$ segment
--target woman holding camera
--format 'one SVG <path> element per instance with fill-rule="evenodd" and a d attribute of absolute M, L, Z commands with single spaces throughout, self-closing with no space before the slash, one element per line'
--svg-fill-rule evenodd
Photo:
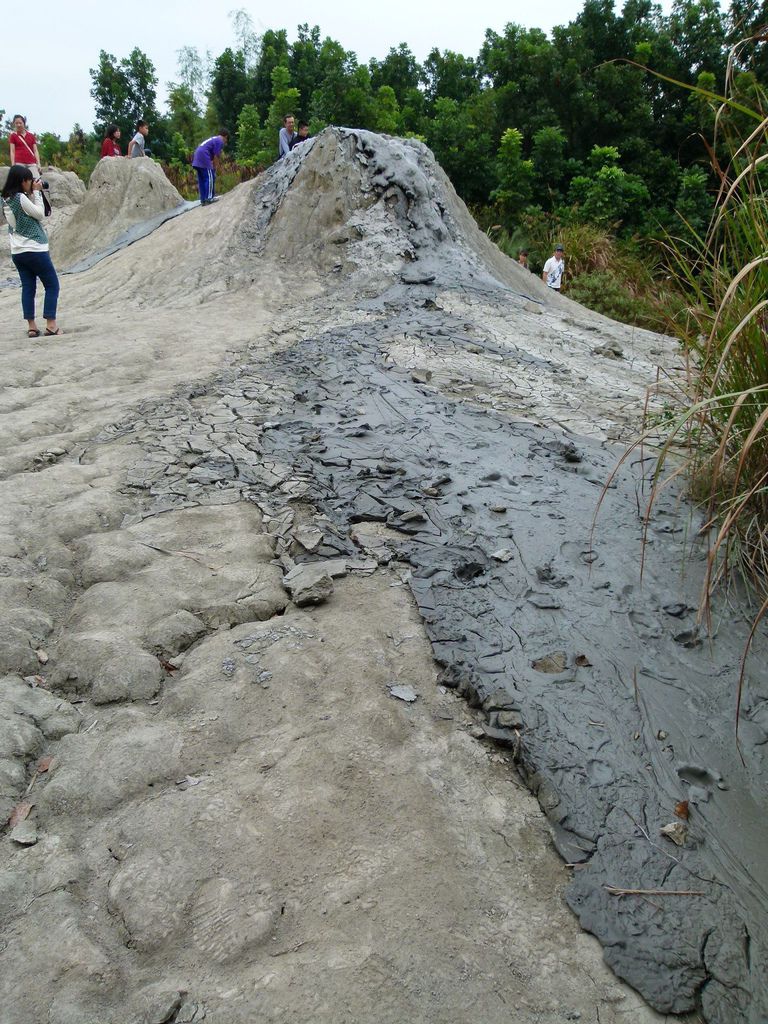
<path fill-rule="evenodd" d="M 51 337 L 63 334 L 56 321 L 59 281 L 50 257 L 48 238 L 43 226 L 44 208 L 41 197 L 42 181 L 33 177 L 32 171 L 24 165 L 16 164 L 11 167 L 1 195 L 0 204 L 9 227 L 11 256 L 20 277 L 23 316 L 28 322 L 28 338 L 38 338 L 41 333 L 37 326 L 35 316 L 35 297 L 38 277 L 44 286 L 45 294 L 43 315 L 47 323 L 45 337 Z"/>

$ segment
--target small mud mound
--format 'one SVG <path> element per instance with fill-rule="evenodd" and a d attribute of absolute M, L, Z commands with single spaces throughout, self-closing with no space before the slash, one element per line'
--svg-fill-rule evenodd
<path fill-rule="evenodd" d="M 131 227 L 183 204 L 184 200 L 162 171 L 160 165 L 149 159 L 105 159 L 98 163 L 91 177 L 88 190 L 75 213 L 55 236 L 51 254 L 61 270 L 91 254 L 106 249 Z"/>
<path fill-rule="evenodd" d="M 449 285 L 468 274 L 472 277 L 492 275 L 507 283 L 537 285 L 536 279 L 502 255 L 478 227 L 429 149 L 417 140 L 393 138 L 358 129 L 331 128 L 269 169 L 253 195 L 254 217 L 244 219 L 239 232 L 240 246 L 248 251 L 289 260 L 310 259 L 321 270 L 354 270 L 368 278 L 400 277 L 407 284 L 434 283 Z"/>

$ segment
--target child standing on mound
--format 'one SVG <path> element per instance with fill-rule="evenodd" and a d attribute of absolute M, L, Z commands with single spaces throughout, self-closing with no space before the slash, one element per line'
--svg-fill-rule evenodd
<path fill-rule="evenodd" d="M 220 163 L 220 154 L 230 138 L 227 129 L 222 129 L 218 134 L 202 142 L 197 148 L 193 156 L 192 165 L 197 172 L 198 186 L 201 205 L 210 205 L 214 200 L 216 170 Z"/>

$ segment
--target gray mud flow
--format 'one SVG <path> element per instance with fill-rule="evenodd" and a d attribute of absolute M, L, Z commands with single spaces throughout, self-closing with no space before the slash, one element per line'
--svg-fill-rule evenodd
<path fill-rule="evenodd" d="M 249 384 L 268 381 L 273 399 L 260 428 L 263 459 L 292 464 L 310 499 L 335 525 L 337 534 L 316 553 L 323 558 L 377 549 L 366 529 L 382 524 L 401 537 L 391 552 L 411 564 L 411 586 L 442 671 L 442 681 L 487 713 L 487 735 L 514 750 L 520 768 L 553 825 L 558 850 L 574 870 L 567 898 L 584 927 L 600 938 L 608 964 L 662 1012 L 702 1011 L 710 1022 L 765 1021 L 768 1013 L 764 974 L 768 880 L 764 760 L 768 712 L 764 674 L 764 637 L 752 653 L 741 727 L 743 766 L 734 741 L 735 687 L 748 626 L 742 610 L 723 611 L 711 640 L 698 628 L 695 611 L 702 566 L 695 556 L 682 579 L 682 532 L 686 512 L 673 497 L 658 506 L 648 533 L 643 584 L 640 580 L 643 466 L 636 462 L 617 473 L 592 536 L 590 530 L 599 496 L 621 452 L 588 439 L 563 440 L 563 435 L 451 401 L 385 356 L 387 340 L 416 330 L 446 355 L 470 343 L 436 307 L 427 288 L 417 290 L 423 308 L 413 313 L 414 290 L 396 288 L 369 307 L 373 322 L 310 338 L 268 363 L 247 365 L 218 384 L 219 394 L 253 397 Z M 233 469 L 204 458 L 195 473 L 213 488 L 231 483 Z M 680 847 L 659 832 L 675 821 L 688 833 Z M 251 469 L 234 457 L 234 477 L 247 483 Z M 691 819 L 683 824 L 673 813 L 680 801 L 688 801 Z"/>

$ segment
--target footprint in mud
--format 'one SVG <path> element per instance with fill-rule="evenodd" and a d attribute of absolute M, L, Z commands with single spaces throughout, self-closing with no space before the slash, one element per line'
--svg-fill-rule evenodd
<path fill-rule="evenodd" d="M 583 565 L 590 566 L 597 564 L 600 560 L 599 552 L 587 544 L 570 541 L 565 541 L 560 547 L 560 553 L 563 559 L 571 563 L 577 562 Z"/>
<path fill-rule="evenodd" d="M 269 938 L 277 919 L 277 912 L 269 899 L 261 892 L 249 897 L 231 880 L 225 878 L 209 879 L 201 887 L 191 913 L 192 932 L 196 945 L 216 963 L 223 963 L 242 956 L 245 951 L 262 944 Z"/>
<path fill-rule="evenodd" d="M 660 624 L 656 618 L 651 614 L 646 612 L 633 609 L 628 612 L 628 617 L 637 635 L 642 639 L 658 639 L 662 634 L 662 629 Z"/>
<path fill-rule="evenodd" d="M 587 770 L 589 781 L 592 786 L 603 786 L 608 785 L 614 781 L 614 774 L 609 765 L 604 762 L 597 760 L 592 760 L 588 762 Z"/>

